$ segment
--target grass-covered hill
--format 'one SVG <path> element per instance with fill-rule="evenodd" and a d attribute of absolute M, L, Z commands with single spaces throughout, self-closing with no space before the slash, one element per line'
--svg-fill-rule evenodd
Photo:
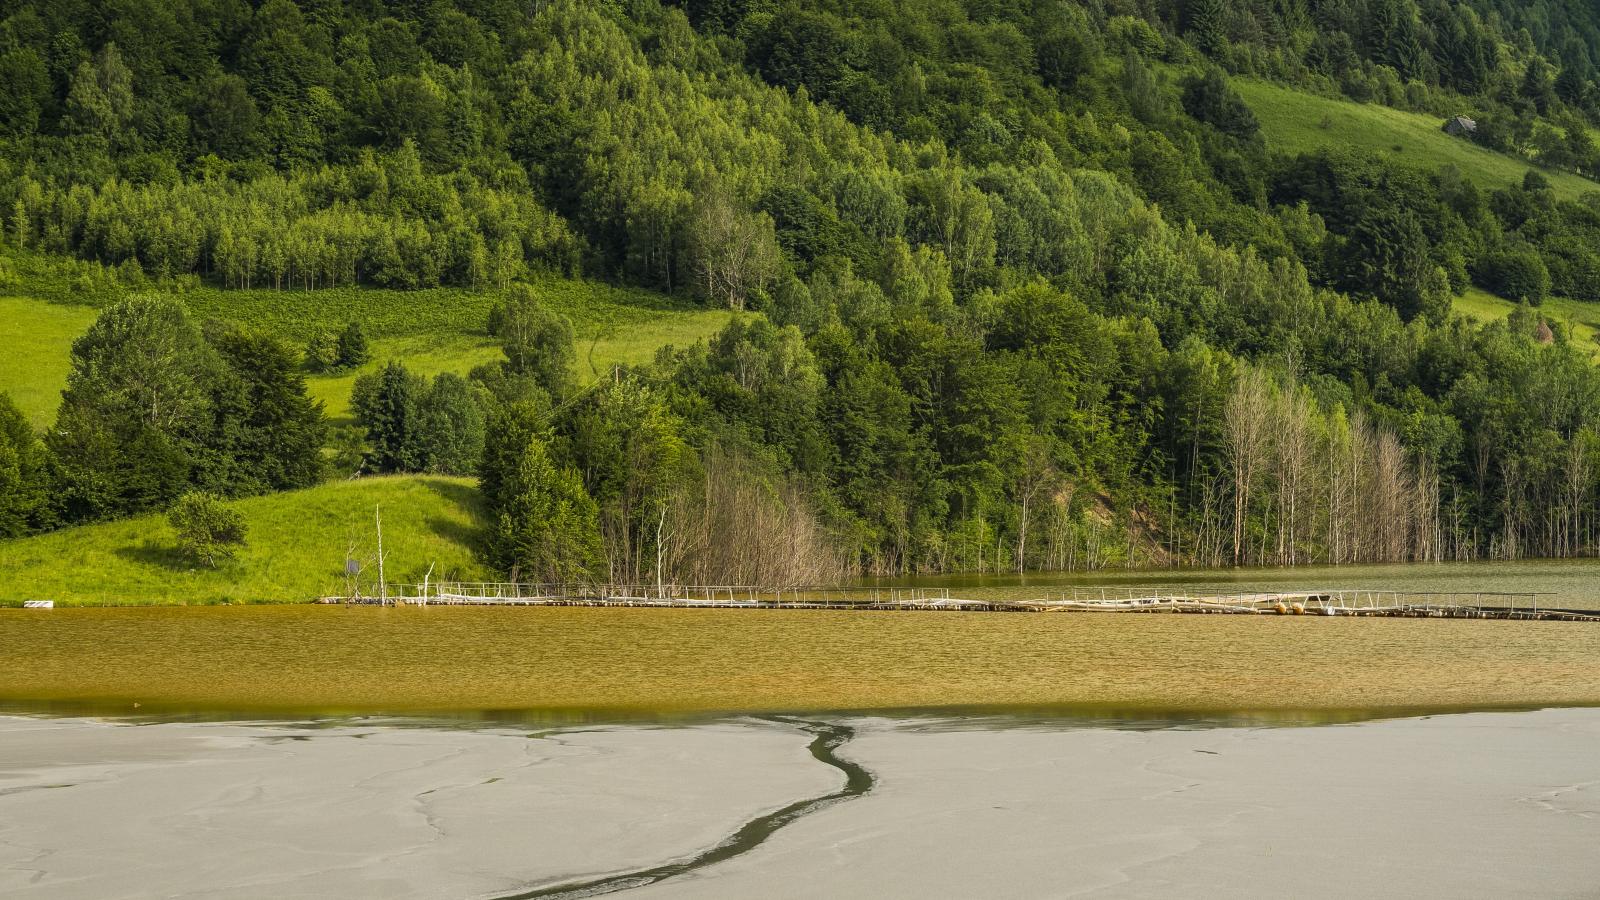
<path fill-rule="evenodd" d="M 1358 149 L 1391 159 L 1397 163 L 1435 170 L 1452 166 L 1484 191 L 1492 191 L 1521 180 L 1530 168 L 1530 162 L 1445 133 L 1440 115 L 1317 95 L 1301 89 L 1258 79 L 1235 79 L 1234 85 L 1261 123 L 1261 132 L 1271 150 L 1292 155 L 1329 148 Z M 1600 182 L 1565 170 L 1540 168 L 1558 198 L 1571 201 L 1600 190 Z"/>
<path fill-rule="evenodd" d="M 1523 179 L 1530 167 L 1527 161 L 1445 133 L 1434 115 L 1316 95 L 1302 89 L 1257 79 L 1236 79 L 1234 85 L 1260 123 L 1262 135 L 1271 151 L 1288 154 L 1361 150 L 1403 166 L 1435 174 L 1445 171 L 1458 173 L 1483 191 L 1492 192 Z M 1570 328 L 1575 345 L 1590 355 L 1600 354 L 1600 343 L 1594 341 L 1600 327 L 1600 303 L 1555 296 L 1542 302 L 1541 314 Z M 1503 321 L 1516 309 L 1517 303 L 1473 285 L 1455 297 L 1451 308 L 1479 322 Z M 1539 170 L 1551 185 L 1553 195 L 1571 203 L 1600 190 L 1600 184 L 1571 172 Z"/>
<path fill-rule="evenodd" d="M 247 542 L 236 559 L 214 568 L 195 564 L 178 551 L 175 535 L 162 514 L 153 514 L 0 542 L 0 603 L 46 598 L 67 605 L 120 605 L 294 602 L 347 593 L 346 559 L 355 559 L 363 568 L 361 588 L 369 591 L 377 576 L 375 510 L 382 514 L 386 577 L 393 583 L 420 582 L 433 563 L 433 578 L 479 580 L 488 576 L 473 552 L 477 531 L 481 526 L 481 501 L 471 479 L 422 476 L 395 476 L 331 482 L 314 488 L 240 500 L 235 505 L 247 525 Z"/>
<path fill-rule="evenodd" d="M 360 589 L 370 591 L 376 577 L 374 512 L 383 509 L 388 580 L 397 585 L 420 580 L 431 563 L 438 578 L 489 578 L 480 556 L 482 501 L 472 478 L 399 474 L 329 482 L 323 486 L 243 500 L 236 504 L 248 530 L 239 556 L 213 569 L 183 555 L 166 517 L 157 513 L 111 522 L 73 526 L 0 544 L 0 604 L 47 598 L 67 605 L 302 601 L 349 591 L 343 569 L 347 552 L 365 566 Z M 363 287 L 308 291 L 222 289 L 198 283 L 120 284 L 114 276 L 85 287 L 73 273 L 93 272 L 62 260 L 14 255 L 4 259 L 7 289 L 18 293 L 0 298 L 0 315 L 17 337 L 0 363 L 0 388 L 39 430 L 53 423 L 71 365 L 70 350 L 104 307 L 141 292 L 174 292 L 195 319 L 225 320 L 283 340 L 298 349 L 310 335 L 360 322 L 370 335 L 370 361 L 352 370 L 304 376 L 310 397 L 323 403 L 332 424 L 349 424 L 351 389 L 357 378 L 397 361 L 423 377 L 448 372 L 461 376 L 505 357 L 500 340 L 485 333 L 489 310 L 506 298 L 503 291 L 450 288 L 410 291 Z M 530 285 L 547 308 L 573 322 L 576 341 L 572 375 L 576 383 L 589 382 L 615 365 L 644 365 L 662 348 L 701 342 L 727 324 L 728 311 L 700 308 L 650 292 L 548 275 Z"/>
<path fill-rule="evenodd" d="M 485 331 L 490 310 L 505 294 L 494 288 L 474 290 L 445 287 L 413 291 L 360 287 L 305 291 L 223 289 L 196 283 L 173 286 L 194 318 L 227 320 L 279 337 L 300 349 L 313 334 L 340 330 L 353 321 L 361 324 L 370 340 L 370 360 L 361 366 L 327 374 L 307 373 L 307 386 L 335 424 L 350 424 L 350 392 L 357 377 L 378 371 L 388 362 L 400 361 L 418 374 L 430 376 L 446 372 L 464 376 L 477 367 L 503 358 L 501 342 Z M 68 375 L 70 346 L 94 319 L 98 307 L 122 295 L 155 289 L 148 285 L 100 285 L 96 291 L 73 290 L 75 266 L 37 257 L 0 259 L 9 274 L 0 301 L 0 316 L 16 328 L 15 352 L 0 358 L 0 390 L 8 393 L 36 427 L 44 427 L 53 417 Z M 577 348 L 573 377 L 586 383 L 616 365 L 646 364 L 663 346 L 687 346 L 716 332 L 729 319 L 726 311 L 700 307 L 651 292 L 553 276 L 536 277 L 532 286 L 544 304 L 573 323 Z"/>

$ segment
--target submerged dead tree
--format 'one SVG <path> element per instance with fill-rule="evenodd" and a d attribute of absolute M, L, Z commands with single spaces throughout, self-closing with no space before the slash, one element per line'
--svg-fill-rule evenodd
<path fill-rule="evenodd" d="M 1232 558 L 1235 565 L 1388 562 L 1441 559 L 1446 554 L 1440 518 L 1439 477 L 1432 461 L 1408 452 L 1396 434 L 1361 415 L 1347 416 L 1342 406 L 1322 407 L 1292 379 L 1282 383 L 1260 369 L 1246 369 L 1240 376 L 1224 410 L 1223 434 L 1228 484 L 1205 493 L 1199 552 L 1203 552 L 1216 523 L 1226 521 L 1232 533 Z"/>
<path fill-rule="evenodd" d="M 1225 447 L 1233 479 L 1233 561 L 1236 566 L 1247 562 L 1246 527 L 1254 489 L 1260 472 L 1265 466 L 1271 449 L 1269 428 L 1274 410 L 1271 384 L 1264 372 L 1248 368 L 1242 374 L 1227 402 L 1224 414 Z"/>
<path fill-rule="evenodd" d="M 767 475 L 742 457 L 714 448 L 705 453 L 699 483 L 686 485 L 671 498 L 661 515 L 663 544 L 660 550 L 661 567 L 671 581 L 687 584 L 748 584 L 775 587 L 837 583 L 854 573 L 819 519 L 802 489 L 791 481 Z"/>

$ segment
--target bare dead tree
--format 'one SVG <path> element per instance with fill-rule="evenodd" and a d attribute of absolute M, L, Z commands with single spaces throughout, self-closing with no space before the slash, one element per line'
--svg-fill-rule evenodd
<path fill-rule="evenodd" d="M 1306 484 L 1311 467 L 1314 444 L 1313 420 L 1318 412 L 1308 394 L 1292 380 L 1283 390 L 1278 406 L 1274 460 L 1279 494 L 1278 563 L 1293 566 L 1299 563 L 1298 548 L 1302 539 L 1301 515 L 1305 501 Z"/>
<path fill-rule="evenodd" d="M 1499 550 L 1497 558 L 1508 560 L 1519 559 L 1522 555 L 1522 547 L 1526 524 L 1526 506 L 1524 474 L 1519 460 L 1510 453 L 1501 456 L 1499 463 L 1503 491 L 1502 506 L 1502 525 Z"/>
<path fill-rule="evenodd" d="M 742 207 L 720 186 L 709 188 L 695 206 L 691 243 L 696 273 L 706 296 L 712 300 L 724 302 L 732 309 L 743 309 L 748 296 L 766 285 L 778 268 L 779 255 L 773 221 L 764 213 L 752 212 Z"/>
<path fill-rule="evenodd" d="M 1440 516 L 1440 482 L 1436 466 L 1426 456 L 1418 459 L 1415 467 L 1412 515 L 1413 527 L 1413 542 L 1411 558 L 1416 561 L 1441 561 L 1443 557 L 1443 541 Z"/>
<path fill-rule="evenodd" d="M 1568 440 L 1564 460 L 1563 533 L 1557 555 L 1570 556 L 1578 554 L 1582 528 L 1581 521 L 1584 501 L 1589 494 L 1593 483 L 1593 469 L 1592 446 L 1594 439 L 1593 432 L 1585 430 L 1576 433 Z"/>
<path fill-rule="evenodd" d="M 1034 500 L 1041 491 L 1047 490 L 1056 477 L 1054 465 L 1044 441 L 1030 438 L 1017 468 L 1014 487 L 1019 509 L 1018 531 L 1015 552 L 1016 568 L 1018 572 L 1025 571 L 1027 543 Z"/>
<path fill-rule="evenodd" d="M 1270 442 L 1271 386 L 1265 373 L 1247 367 L 1241 374 L 1224 408 L 1224 445 L 1233 478 L 1233 563 L 1238 566 L 1247 562 L 1244 535 L 1251 495 L 1260 471 L 1266 460 Z"/>
<path fill-rule="evenodd" d="M 1375 530 L 1376 561 L 1401 561 L 1407 556 L 1411 520 L 1409 502 L 1411 491 L 1410 474 L 1407 470 L 1405 452 L 1395 435 L 1387 430 L 1380 430 L 1376 436 L 1370 478 L 1372 520 Z"/>
<path fill-rule="evenodd" d="M 661 569 L 680 583 L 721 584 L 754 584 L 777 587 L 836 583 L 856 574 L 853 566 L 838 549 L 798 484 L 765 476 L 739 456 L 713 448 L 706 452 L 699 483 L 679 491 L 670 499 L 667 517 L 679 521 L 677 529 L 662 532 Z"/>

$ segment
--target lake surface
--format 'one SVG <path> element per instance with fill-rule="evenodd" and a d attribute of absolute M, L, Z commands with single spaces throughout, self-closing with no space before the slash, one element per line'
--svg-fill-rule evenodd
<path fill-rule="evenodd" d="M 643 897 L 882 896 L 886 884 L 909 896 L 1054 896 L 1069 888 L 1161 896 L 1581 894 L 1595 883 L 1597 708 L 1434 716 L 1434 712 L 1600 705 L 1600 623 L 1329 617 L 607 608 L 352 607 L 291 605 L 0 609 L 0 895 L 179 895 L 576 897 L 616 886 Z M 1283 571 L 1118 573 L 912 581 L 965 597 L 1029 597 L 1093 586 L 1545 592 L 1544 604 L 1600 608 L 1600 563 L 1527 563 Z M 1343 728 L 1256 727 L 1379 720 Z"/>
<path fill-rule="evenodd" d="M 766 711 L 931 711 L 1112 717 L 1225 717 L 1315 721 L 1473 708 L 1600 704 L 1600 626 L 1580 623 L 1226 616 L 542 608 L 369 608 L 264 606 L 0 610 L 0 704 L 12 709 L 108 713 L 306 714 L 379 713 L 566 719 L 684 716 Z M 1350 587 L 1414 590 L 1553 591 L 1548 603 L 1600 608 L 1600 563 L 1583 562 L 1344 568 L 1337 570 L 1149 573 L 944 580 L 961 595 L 1039 596 L 1043 587 L 1100 583 L 1233 584 L 1263 588 Z"/>

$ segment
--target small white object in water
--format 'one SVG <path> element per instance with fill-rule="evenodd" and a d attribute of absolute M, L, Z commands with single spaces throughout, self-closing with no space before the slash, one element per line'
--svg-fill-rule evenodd
<path fill-rule="evenodd" d="M 37 600 L 33 601 L 24 601 L 23 607 L 31 609 L 52 609 L 54 605 L 53 601 L 47 600 Z"/>

